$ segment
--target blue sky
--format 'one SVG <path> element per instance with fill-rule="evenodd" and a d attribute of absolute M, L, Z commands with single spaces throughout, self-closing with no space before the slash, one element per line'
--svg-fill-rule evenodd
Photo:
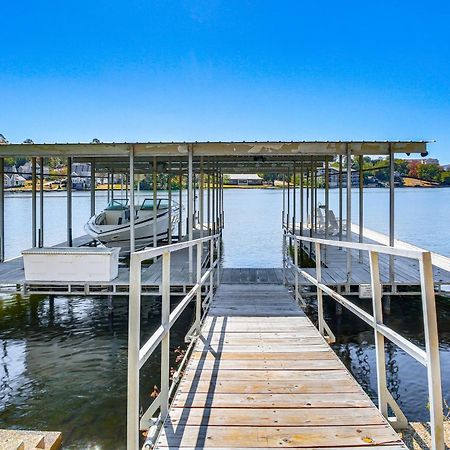
<path fill-rule="evenodd" d="M 184 140 L 220 140 L 433 139 L 437 142 L 429 146 L 430 154 L 450 164 L 450 4 L 445 1 L 264 1 L 228 0 L 140 1 L 136 0 L 20 1 L 7 0 L 2 6 L 2 22 L 0 30 L 0 130 L 10 141 L 19 142 L 31 137 L 35 142 L 88 141 L 95 137 L 103 141 Z"/>

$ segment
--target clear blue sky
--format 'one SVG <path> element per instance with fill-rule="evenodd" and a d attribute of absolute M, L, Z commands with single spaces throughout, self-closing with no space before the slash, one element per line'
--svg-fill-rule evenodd
<path fill-rule="evenodd" d="M 450 4 L 446 1 L 340 1 L 186 0 L 182 1 L 122 0 L 33 1 L 7 0 L 2 5 L 0 37 L 0 131 L 11 141 L 18 142 L 31 137 L 35 142 L 88 141 L 95 137 L 103 141 L 146 140 L 218 140 L 435 139 L 429 150 L 444 163 L 450 163 Z"/>

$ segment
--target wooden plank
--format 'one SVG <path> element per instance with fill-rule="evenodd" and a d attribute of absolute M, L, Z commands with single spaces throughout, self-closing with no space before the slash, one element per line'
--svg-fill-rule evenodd
<path fill-rule="evenodd" d="M 217 426 L 180 426 L 175 429 L 170 425 L 166 425 L 157 442 L 158 447 L 171 447 L 175 448 L 190 447 L 210 448 L 221 447 L 229 448 L 264 447 L 302 448 L 320 446 L 334 448 L 341 446 L 365 446 L 401 444 L 399 437 L 390 426 L 384 425 L 356 426 L 288 427 L 252 427 L 230 426 L 225 427 Z"/>
<path fill-rule="evenodd" d="M 174 427 L 186 425 L 193 425 L 224 426 L 261 426 L 268 427 L 299 426 L 300 423 L 304 426 L 344 426 L 385 425 L 385 420 L 374 408 L 341 408 L 337 411 L 331 408 L 285 409 L 272 408 L 268 410 L 255 407 L 250 411 L 246 408 L 226 408 L 209 407 L 202 409 L 196 407 L 184 412 L 182 408 L 176 408 L 171 411 L 167 423 Z"/>
<path fill-rule="evenodd" d="M 225 371 L 220 368 L 210 370 L 202 368 L 199 370 L 186 370 L 183 377 L 183 381 L 190 381 L 194 379 L 202 381 L 216 382 L 220 381 L 224 382 L 231 381 L 277 381 L 281 384 L 284 382 L 293 383 L 298 381 L 301 382 L 313 380 L 336 381 L 340 383 L 343 380 L 351 380 L 351 375 L 343 367 L 339 370 L 317 370 L 313 371 L 305 370 L 292 370 L 288 371 L 282 370 L 251 370 Z"/>
<path fill-rule="evenodd" d="M 258 370 L 281 369 L 286 371 L 297 370 L 331 370 L 342 369 L 343 365 L 342 363 L 334 358 L 322 360 L 317 359 L 313 360 L 282 360 L 254 359 L 250 360 L 238 359 L 234 359 L 230 360 L 226 359 L 210 359 L 204 358 L 200 360 L 192 358 L 187 367 L 190 369 L 195 369 L 199 367 L 203 368 L 205 370 L 211 370 L 217 365 L 219 366 L 221 371 L 234 370 Z"/>
<path fill-rule="evenodd" d="M 224 360 L 253 360 L 257 359 L 262 360 L 279 360 L 283 361 L 290 360 L 317 360 L 315 359 L 324 360 L 335 360 L 336 356 L 330 348 L 314 346 L 316 348 L 302 348 L 301 351 L 283 352 L 266 352 L 262 353 L 248 352 L 219 352 L 214 354 L 210 352 L 194 351 L 191 357 L 193 359 L 217 360 L 215 359 Z"/>
<path fill-rule="evenodd" d="M 226 393 L 247 394 L 262 393 L 260 394 L 279 393 L 293 394 L 298 393 L 338 393 L 361 392 L 361 388 L 351 379 L 343 380 L 339 380 L 339 382 L 313 379 L 282 383 L 278 381 L 236 381 L 238 380 L 222 381 L 218 380 L 214 382 L 199 380 L 192 381 L 188 380 L 182 380 L 179 385 L 183 390 L 190 389 L 191 384 L 196 392 L 200 392 L 207 393 L 213 391 L 217 393 Z"/>
<path fill-rule="evenodd" d="M 304 394 L 300 393 L 292 394 L 280 394 L 266 393 L 262 394 L 254 393 L 246 395 L 241 395 L 222 393 L 215 393 L 211 394 L 198 392 L 191 392 L 178 390 L 173 405 L 174 408 L 202 408 L 206 407 L 213 408 L 274 408 L 295 409 L 304 408 L 308 409 L 313 408 L 374 408 L 373 404 L 367 396 L 363 392 L 342 393 L 338 396 L 334 393 L 326 393 L 322 392 L 318 394 L 312 393 Z M 340 410 L 335 412 L 340 413 Z"/>

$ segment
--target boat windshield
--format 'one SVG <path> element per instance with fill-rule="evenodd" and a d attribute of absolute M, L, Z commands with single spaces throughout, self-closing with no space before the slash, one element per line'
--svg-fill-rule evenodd
<path fill-rule="evenodd" d="M 154 204 L 153 199 L 145 199 L 142 204 L 140 209 L 143 210 L 153 210 L 154 206 Z M 166 199 L 157 199 L 156 202 L 156 208 L 160 210 L 161 209 L 168 209 L 169 205 L 168 200 Z"/>
<path fill-rule="evenodd" d="M 111 201 L 105 209 L 110 211 L 113 210 L 124 210 L 128 209 L 127 202 L 127 200 L 123 199 L 115 199 Z"/>

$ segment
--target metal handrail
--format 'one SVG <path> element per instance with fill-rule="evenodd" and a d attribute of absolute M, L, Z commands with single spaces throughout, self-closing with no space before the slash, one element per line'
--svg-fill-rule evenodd
<path fill-rule="evenodd" d="M 407 420 L 387 388 L 386 377 L 384 339 L 388 339 L 397 345 L 427 368 L 428 389 L 429 397 L 432 447 L 435 450 L 444 450 L 444 444 L 442 394 L 439 355 L 439 347 L 431 253 L 426 251 L 404 249 L 387 246 L 344 241 L 337 241 L 297 235 L 284 227 L 283 240 L 284 255 L 288 255 L 286 239 L 293 240 L 294 244 L 294 260 L 288 257 L 295 269 L 295 292 L 297 297 L 299 288 L 298 275 L 302 276 L 313 284 L 317 289 L 318 313 L 318 327 L 321 334 L 325 336 L 326 331 L 330 337 L 330 330 L 324 319 L 323 310 L 323 293 L 329 296 L 368 324 L 374 329 L 377 370 L 378 400 L 378 406 L 381 412 L 387 419 L 392 420 L 388 415 L 388 404 L 396 416 L 396 424 L 399 429 L 407 426 Z M 380 279 L 379 262 L 379 254 L 384 254 L 414 259 L 418 261 L 419 265 L 425 341 L 425 351 L 383 323 L 382 304 L 382 287 Z M 321 274 L 322 267 L 321 256 L 321 246 L 329 246 L 359 250 L 368 252 L 371 278 L 373 315 L 368 313 L 339 293 L 322 283 Z M 297 251 L 301 240 L 315 244 L 316 277 L 315 277 L 299 267 Z"/>
<path fill-rule="evenodd" d="M 220 255 L 220 233 L 214 235 L 155 248 L 141 250 L 131 254 L 130 265 L 128 364 L 127 430 L 127 449 L 136 450 L 139 445 L 139 433 L 140 429 L 153 427 L 151 435 L 155 436 L 168 413 L 170 397 L 177 382 L 177 377 L 170 383 L 169 349 L 170 329 L 191 301 L 195 298 L 196 303 L 194 324 L 191 330 L 195 333 L 189 347 L 189 351 L 199 335 L 202 318 L 202 288 L 209 280 L 209 291 L 207 298 L 211 298 L 214 285 L 214 274 L 218 266 Z M 162 255 L 162 303 L 161 324 L 141 348 L 140 341 L 141 270 L 142 262 Z M 192 249 L 197 248 L 195 284 L 170 313 L 170 261 L 172 253 L 184 249 Z M 160 392 L 158 396 L 139 419 L 139 376 L 141 368 L 161 343 L 161 381 Z M 202 275 L 202 262 L 203 244 L 209 242 L 210 262 L 209 267 Z M 152 419 L 159 407 L 160 413 L 157 419 Z M 214 259 L 214 247 L 215 243 L 218 251 Z M 186 361 L 185 357 L 182 364 Z"/>

